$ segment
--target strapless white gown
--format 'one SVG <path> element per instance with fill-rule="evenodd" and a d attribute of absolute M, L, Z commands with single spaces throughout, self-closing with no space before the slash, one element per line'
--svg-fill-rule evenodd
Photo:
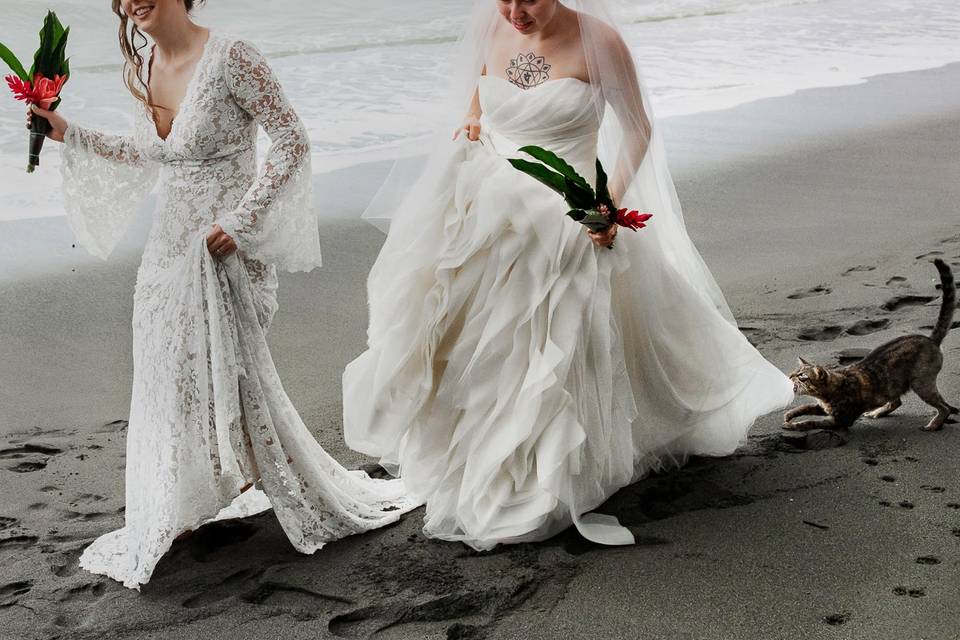
<path fill-rule="evenodd" d="M 437 189 L 432 208 L 396 218 L 368 281 L 370 310 L 369 349 L 348 366 L 344 375 L 345 438 L 350 447 L 381 459 L 386 468 L 403 476 L 407 490 L 426 503 L 425 534 L 436 538 L 461 541 L 479 550 L 496 544 L 545 539 L 573 523 L 588 539 L 607 544 L 632 543 L 632 535 L 612 517 L 589 513 L 613 493 L 653 469 L 680 463 L 690 454 L 725 455 L 737 448 L 756 417 L 787 404 L 793 396 L 789 381 L 746 341 L 709 296 L 701 293 L 665 255 L 653 266 L 632 264 L 622 243 L 657 233 L 657 218 L 634 238 L 624 229 L 613 251 L 595 247 L 558 196 L 507 163 L 521 145 L 536 144 L 553 150 L 594 183 L 599 123 L 590 85 L 576 79 L 558 79 L 526 91 L 496 77 L 481 78 L 483 144 L 459 141 Z M 658 293 L 645 304 L 670 305 L 656 314 L 670 322 L 648 320 L 643 305 L 630 304 L 617 290 L 625 278 L 649 278 Z"/>

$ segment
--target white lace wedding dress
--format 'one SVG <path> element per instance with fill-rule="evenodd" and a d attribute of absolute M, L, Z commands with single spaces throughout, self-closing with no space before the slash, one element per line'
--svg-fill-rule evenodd
<path fill-rule="evenodd" d="M 415 506 L 400 481 L 380 481 L 342 467 L 314 440 L 283 390 L 264 337 L 276 308 L 277 269 L 307 270 L 320 264 L 317 222 L 312 208 L 308 135 L 261 54 L 249 44 L 212 31 L 168 137 L 161 140 L 146 109 L 139 106 L 132 137 L 113 136 L 71 125 L 65 136 L 63 167 L 67 215 L 79 241 L 94 254 L 105 258 L 125 231 L 142 198 L 158 182 L 158 200 L 152 228 L 138 273 L 133 314 L 134 379 L 127 437 L 125 527 L 97 538 L 83 553 L 79 562 L 85 570 L 109 576 L 134 589 L 147 581 L 177 534 L 218 517 L 244 516 L 271 506 L 296 550 L 310 554 L 332 540 L 385 525 Z M 205 248 L 205 236 L 215 222 L 236 240 L 241 252 L 215 261 Z M 271 135 L 272 145 L 263 170 L 257 175 L 256 138 L 258 123 Z"/>
<path fill-rule="evenodd" d="M 655 234 L 667 231 L 668 215 L 637 234 L 622 229 L 613 251 L 594 247 L 580 226 L 565 216 L 563 199 L 507 163 L 522 145 L 537 144 L 558 153 L 594 184 L 600 118 L 591 85 L 573 78 L 556 79 L 525 91 L 498 77 L 482 76 L 480 85 L 483 143 L 460 141 L 426 201 L 433 206 L 401 208 L 368 280 L 370 310 L 369 349 L 348 366 L 344 375 L 345 438 L 352 448 L 381 458 L 384 466 L 402 476 L 409 491 L 426 502 L 425 534 L 460 541 L 482 551 L 501 543 L 545 539 L 573 523 L 590 540 L 610 544 L 632 543 L 632 535 L 612 517 L 589 513 L 619 489 L 653 469 L 680 463 L 690 454 L 725 455 L 736 449 L 756 417 L 790 403 L 791 382 L 747 342 L 718 305 L 686 276 L 683 265 L 657 246 Z M 627 292 L 638 278 L 650 296 L 633 305 Z"/>

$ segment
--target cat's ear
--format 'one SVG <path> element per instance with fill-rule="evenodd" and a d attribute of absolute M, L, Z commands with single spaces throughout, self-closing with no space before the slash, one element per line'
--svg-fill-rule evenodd
<path fill-rule="evenodd" d="M 798 365 L 801 367 L 805 367 L 812 366 L 810 362 L 806 361 L 803 357 L 798 357 Z"/>

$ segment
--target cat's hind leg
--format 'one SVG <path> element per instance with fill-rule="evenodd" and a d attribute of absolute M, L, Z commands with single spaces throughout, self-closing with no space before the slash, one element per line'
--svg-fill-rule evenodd
<path fill-rule="evenodd" d="M 873 419 L 881 418 L 892 413 L 903 404 L 900 398 L 896 398 L 895 400 L 889 402 L 884 405 L 864 414 L 865 417 Z"/>
<path fill-rule="evenodd" d="M 952 407 L 944 399 L 937 388 L 935 379 L 928 381 L 919 381 L 913 385 L 912 389 L 924 402 L 937 409 L 937 415 L 929 421 L 927 425 L 923 427 L 923 430 L 930 431 L 935 431 L 940 430 L 952 412 Z"/>

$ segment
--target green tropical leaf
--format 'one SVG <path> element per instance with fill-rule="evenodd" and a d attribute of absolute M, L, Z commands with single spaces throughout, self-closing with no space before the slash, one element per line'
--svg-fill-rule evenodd
<path fill-rule="evenodd" d="M 14 74 L 24 81 L 30 81 L 31 77 L 27 73 L 22 64 L 12 51 L 0 42 L 0 57 L 7 65 Z"/>
<path fill-rule="evenodd" d="M 542 162 L 565 177 L 592 191 L 588 182 L 581 176 L 577 173 L 575 169 L 564 160 L 554 153 L 539 146 L 531 145 L 520 148 L 519 151 L 527 154 Z"/>
<path fill-rule="evenodd" d="M 609 228 L 611 225 L 610 219 L 606 216 L 595 211 L 591 211 L 583 218 L 579 222 L 593 231 L 603 231 Z"/>
<path fill-rule="evenodd" d="M 54 41 L 56 43 L 66 31 L 55 12 L 49 11 L 47 18 L 51 21 L 53 31 Z"/>
<path fill-rule="evenodd" d="M 29 73 L 30 78 L 39 73 L 46 77 L 51 78 L 57 75 L 68 75 L 69 69 L 65 54 L 70 28 L 64 28 L 54 12 L 48 12 L 39 34 L 40 38 L 40 45 L 35 53 L 33 63 Z"/>
<path fill-rule="evenodd" d="M 588 186 L 584 186 L 568 177 L 563 177 L 565 185 L 565 199 L 570 206 L 575 209 L 592 209 L 596 203 L 595 195 L 592 189 Z"/>
<path fill-rule="evenodd" d="M 597 183 L 597 187 L 596 191 L 597 195 L 597 202 L 608 206 L 612 210 L 614 207 L 608 186 L 608 177 L 599 158 L 597 158 L 596 163 Z"/>
<path fill-rule="evenodd" d="M 59 38 L 51 57 L 51 72 L 54 75 L 63 75 L 62 72 L 65 60 L 65 50 L 69 33 L 69 28 L 65 29 Z"/>
<path fill-rule="evenodd" d="M 511 158 L 509 161 L 512 166 L 522 172 L 532 177 L 566 198 L 567 196 L 565 177 L 552 171 L 545 166 L 540 164 L 521 159 Z"/>

